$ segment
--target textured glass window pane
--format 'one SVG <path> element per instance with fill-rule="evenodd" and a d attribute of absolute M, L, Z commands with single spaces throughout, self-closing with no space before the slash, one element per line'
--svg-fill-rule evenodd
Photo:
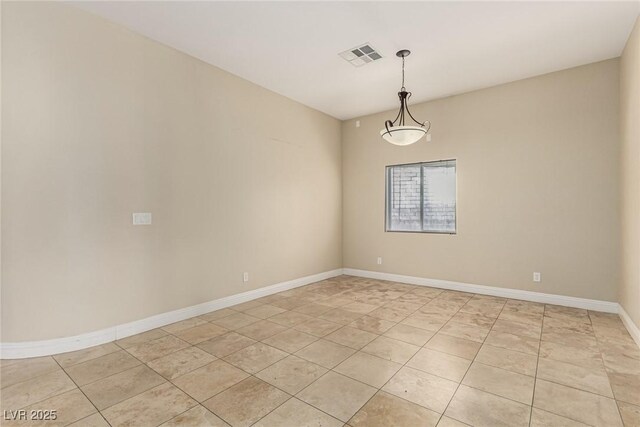
<path fill-rule="evenodd" d="M 387 168 L 387 231 L 414 231 L 452 233 L 456 233 L 456 160 L 449 160 L 416 164 L 392 166 Z"/>
<path fill-rule="evenodd" d="M 388 208 L 388 229 L 398 231 L 421 231 L 421 165 L 412 165 L 410 166 L 398 166 L 390 168 L 388 186 L 389 195 L 388 200 L 389 205 Z"/>
<path fill-rule="evenodd" d="M 423 230 L 434 232 L 456 232 L 456 170 L 454 161 L 447 161 L 428 164 L 423 164 Z"/>

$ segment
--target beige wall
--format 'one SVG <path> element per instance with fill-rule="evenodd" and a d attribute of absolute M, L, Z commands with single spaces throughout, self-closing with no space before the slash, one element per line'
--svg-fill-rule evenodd
<path fill-rule="evenodd" d="M 640 17 L 639 17 L 623 52 L 620 62 L 620 123 L 622 147 L 621 152 L 621 186 L 622 266 L 619 302 L 635 323 L 640 328 Z"/>
<path fill-rule="evenodd" d="M 2 3 L 2 205 L 2 342 L 12 342 L 56 338 L 88 332 L 275 283 L 341 267 L 341 175 L 340 122 L 209 65 L 67 5 L 56 3 Z M 131 212 L 153 212 L 153 226 L 132 226 Z M 250 272 L 250 282 L 242 283 L 242 272 Z"/>
<path fill-rule="evenodd" d="M 413 106 L 414 117 L 432 120 L 432 142 L 421 141 L 410 147 L 395 147 L 383 141 L 378 134 L 384 120 L 395 117 L 395 111 L 358 118 L 362 125 L 356 129 L 355 120 L 343 121 L 343 254 L 345 267 L 611 301 L 616 301 L 619 276 L 619 207 L 618 60 L 614 59 Z M 384 233 L 385 165 L 451 158 L 457 159 L 458 209 L 458 235 Z M 533 271 L 542 272 L 542 283 L 532 283 Z M 418 95 L 422 90 L 409 82 L 407 87 Z M 376 265 L 377 256 L 383 257 L 383 266 Z"/>

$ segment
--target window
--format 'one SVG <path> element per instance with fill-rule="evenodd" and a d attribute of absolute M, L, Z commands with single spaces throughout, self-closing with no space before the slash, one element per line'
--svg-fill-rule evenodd
<path fill-rule="evenodd" d="M 391 166 L 386 167 L 386 231 L 417 232 L 446 233 L 452 234 L 456 233 L 456 160 L 451 160 Z"/>

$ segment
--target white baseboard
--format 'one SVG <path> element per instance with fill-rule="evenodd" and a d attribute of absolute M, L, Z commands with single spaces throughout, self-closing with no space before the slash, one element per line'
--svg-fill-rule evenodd
<path fill-rule="evenodd" d="M 618 313 L 633 339 L 640 347 L 640 330 L 618 303 L 528 291 L 433 279 L 347 268 L 325 272 L 288 281 L 207 302 L 101 330 L 70 337 L 47 340 L 11 343 L 0 343 L 0 359 L 14 359 L 43 356 L 79 350 L 123 338 L 193 317 L 276 293 L 295 288 L 344 274 L 349 275 L 452 290 L 565 306 L 612 313 Z"/>
<path fill-rule="evenodd" d="M 619 315 L 623 323 L 631 336 L 640 348 L 640 328 L 633 321 L 628 314 L 620 304 L 619 311 Z"/>
<path fill-rule="evenodd" d="M 253 290 L 173 311 L 159 314 L 154 316 L 101 330 L 70 337 L 37 341 L 9 343 L 0 343 L 0 359 L 15 359 L 44 356 L 79 350 L 113 341 L 193 317 L 276 293 L 284 291 L 341 275 L 342 269 L 329 271 L 292 280 Z"/>
<path fill-rule="evenodd" d="M 573 307 L 597 311 L 612 313 L 618 313 L 619 306 L 617 302 L 612 302 L 557 295 L 521 290 L 488 286 L 443 280 L 401 275 L 389 273 L 378 272 L 348 268 L 343 268 L 343 274 L 362 277 L 398 282 L 422 286 L 426 286 L 493 296 Z"/>

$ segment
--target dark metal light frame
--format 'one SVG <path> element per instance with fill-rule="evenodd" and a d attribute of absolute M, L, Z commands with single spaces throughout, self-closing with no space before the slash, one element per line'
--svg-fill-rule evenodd
<path fill-rule="evenodd" d="M 407 91 L 405 87 L 405 58 L 411 54 L 410 50 L 404 49 L 397 52 L 396 56 L 402 58 L 402 85 L 398 95 L 400 102 L 400 108 L 396 117 L 393 121 L 389 120 L 385 121 L 385 128 L 390 135 L 393 131 L 392 127 L 396 126 L 396 122 L 398 122 L 397 126 L 405 126 L 405 112 L 419 127 L 424 127 L 428 124 L 425 133 L 429 131 L 431 125 L 431 121 L 420 122 L 414 118 L 409 109 L 408 104 L 408 99 L 411 97 L 412 93 Z"/>

